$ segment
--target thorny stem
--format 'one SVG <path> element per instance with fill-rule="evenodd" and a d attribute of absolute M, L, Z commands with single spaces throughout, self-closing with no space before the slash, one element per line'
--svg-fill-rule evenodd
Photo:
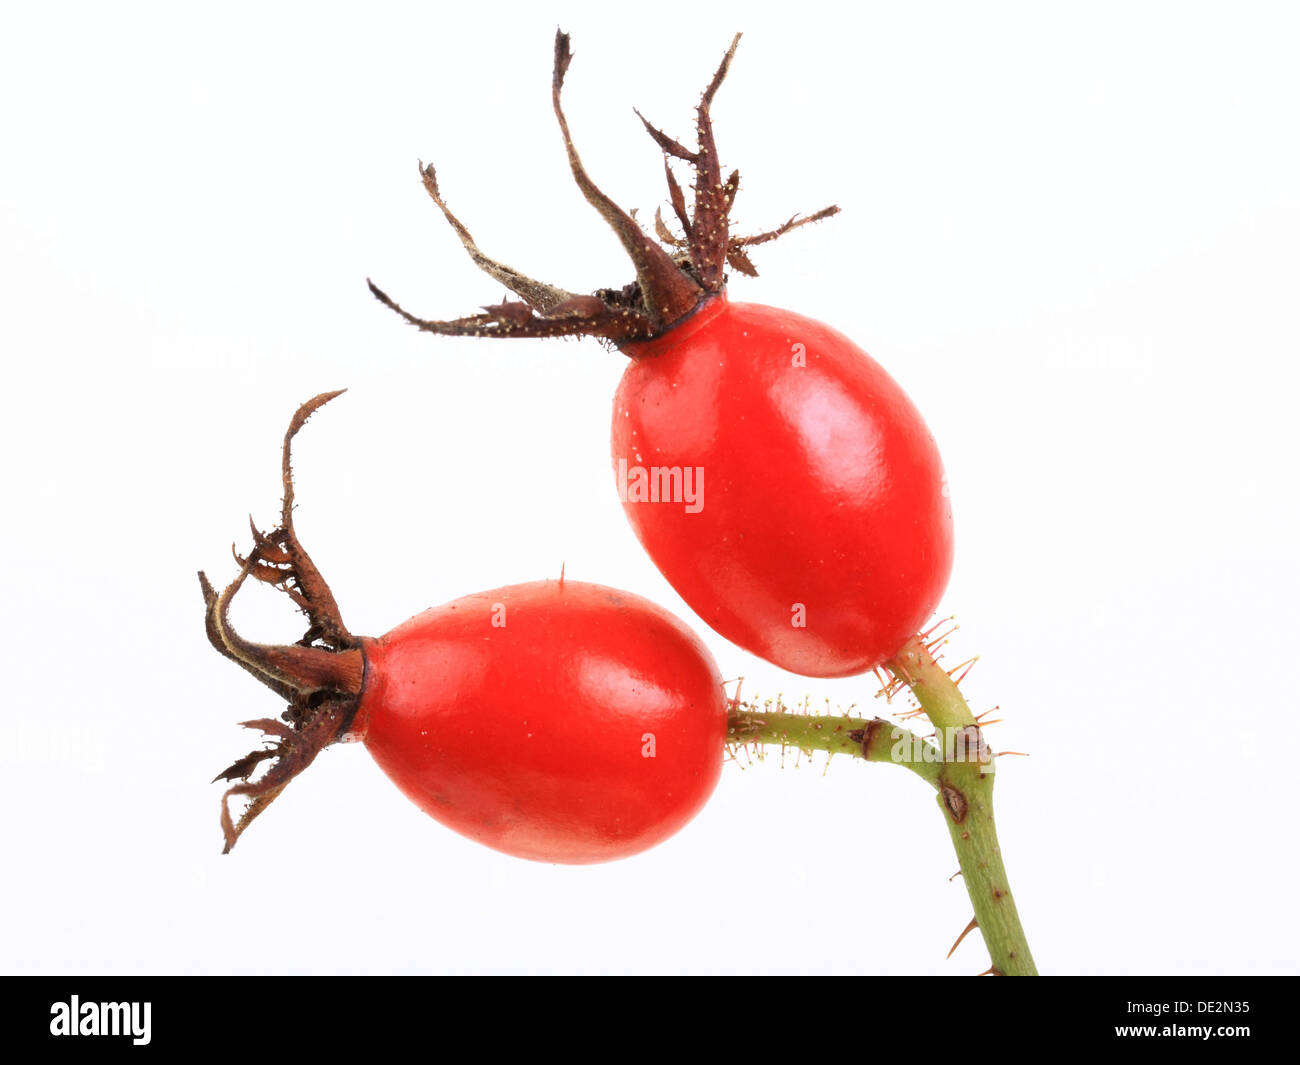
<path fill-rule="evenodd" d="M 892 762 L 913 771 L 933 788 L 959 860 L 962 876 L 976 914 L 972 925 L 982 932 L 992 961 L 989 972 L 999 975 L 1038 975 L 1018 914 L 1001 854 L 993 814 L 993 760 L 977 722 L 952 678 L 937 664 L 922 637 L 913 637 L 887 665 L 898 685 L 910 688 L 936 730 L 936 742 L 921 739 L 906 729 L 878 717 L 869 721 L 854 717 L 820 716 L 788 711 L 778 699 L 775 707 L 737 701 L 730 716 L 729 740 L 736 745 L 763 744 L 849 755 L 873 762 Z"/>
<path fill-rule="evenodd" d="M 941 751 L 906 729 L 880 718 L 869 720 L 829 715 L 815 715 L 789 711 L 779 699 L 773 708 L 754 703 L 735 703 L 729 718 L 728 742 L 735 745 L 763 744 L 806 751 L 821 750 L 833 755 L 842 754 L 870 761 L 896 764 L 908 769 L 937 789 L 941 770 Z"/>
<path fill-rule="evenodd" d="M 985 760 L 986 747 L 977 722 L 954 680 L 936 663 L 922 636 L 913 637 L 887 664 L 889 671 L 914 693 L 939 735 L 967 741 L 952 746 L 965 749 L 966 756 L 946 759 L 939 783 L 938 803 L 947 825 L 975 913 L 975 921 L 984 938 L 992 963 L 992 971 L 1001 975 L 1038 975 L 1019 917 L 1000 850 L 995 824 L 992 798 L 995 776 L 992 759 Z M 972 746 L 979 757 L 968 757 Z"/>

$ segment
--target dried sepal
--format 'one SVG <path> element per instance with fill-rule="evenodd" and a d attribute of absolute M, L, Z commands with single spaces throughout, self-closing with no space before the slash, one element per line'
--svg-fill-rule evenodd
<path fill-rule="evenodd" d="M 227 853 L 250 822 L 278 796 L 288 782 L 312 762 L 321 749 L 341 738 L 359 702 L 365 667 L 360 643 L 345 627 L 332 592 L 296 536 L 292 519 L 294 499 L 291 458 L 292 440 L 312 414 L 340 392 L 320 394 L 298 408 L 285 435 L 282 450 L 283 497 L 280 528 L 265 534 L 251 523 L 253 546 L 246 557 L 234 552 L 241 569 L 233 581 L 219 594 L 203 573 L 198 574 L 205 604 L 205 630 L 215 649 L 248 671 L 288 703 L 283 721 L 260 719 L 243 723 L 244 727 L 258 729 L 272 739 L 271 746 L 248 753 L 219 774 L 215 780 L 241 780 L 222 795 L 221 820 Z M 304 638 L 292 645 L 259 644 L 241 637 L 231 624 L 229 614 L 232 601 L 250 576 L 280 588 L 308 616 L 309 626 Z M 237 823 L 231 815 L 230 800 L 241 796 L 250 800 Z M 249 778 L 265 762 L 270 763 L 257 781 Z"/>
<path fill-rule="evenodd" d="M 511 310 L 503 312 L 498 308 L 485 309 L 485 313 L 449 320 L 429 320 L 420 318 L 407 311 L 371 282 L 367 282 L 374 297 L 419 330 L 441 335 L 492 338 L 594 336 L 616 341 L 646 339 L 656 334 L 655 325 L 648 317 L 632 309 L 617 306 L 597 297 L 575 297 L 546 316 L 532 313 L 525 317 Z"/>
<path fill-rule="evenodd" d="M 724 182 L 713 133 L 711 106 L 732 62 L 741 34 L 736 34 L 696 107 L 697 147 L 693 150 L 651 124 L 639 111 L 635 112 L 663 153 L 670 203 L 684 236 L 677 238 L 656 210 L 653 236 L 640 227 L 634 211 L 625 211 L 593 182 L 577 152 L 561 102 L 562 89 L 572 58 L 569 35 L 557 30 L 552 77 L 552 104 L 574 180 L 583 194 L 619 238 L 636 271 L 635 283 L 582 296 L 536 280 L 484 254 L 442 197 L 434 167 L 420 164 L 421 181 L 476 265 L 521 298 L 523 305 L 510 301 L 483 307 L 483 313 L 448 319 L 424 319 L 409 312 L 371 282 L 367 282 L 374 297 L 417 329 L 439 335 L 508 338 L 594 336 L 619 344 L 658 337 L 725 286 L 727 267 L 754 277 L 758 273 L 745 248 L 767 242 L 795 228 L 837 212 L 833 206 L 802 219 L 797 216 L 775 230 L 736 239 L 729 234 L 729 215 L 739 188 L 740 174 L 734 170 Z M 694 169 L 694 199 L 689 211 L 683 191 L 671 168 L 672 158 L 688 163 Z"/>
<path fill-rule="evenodd" d="M 522 299 L 530 307 L 540 311 L 545 311 L 572 298 L 574 294 L 558 287 L 534 279 L 485 255 L 479 248 L 468 230 L 450 210 L 440 194 L 434 166 L 420 163 L 420 173 L 425 189 L 460 239 L 470 257 L 479 268 L 503 284 Z"/>

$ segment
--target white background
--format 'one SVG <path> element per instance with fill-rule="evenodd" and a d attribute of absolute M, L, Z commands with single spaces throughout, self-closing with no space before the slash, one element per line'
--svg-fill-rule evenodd
<path fill-rule="evenodd" d="M 636 859 L 588 869 L 526 864 L 465 841 L 415 810 L 358 747 L 330 750 L 224 858 L 212 775 L 251 746 L 236 721 L 278 714 L 277 700 L 205 644 L 195 569 L 226 581 L 250 511 L 267 526 L 278 514 L 278 440 L 295 405 L 319 390 L 350 387 L 300 438 L 298 527 L 357 632 L 379 634 L 422 608 L 480 589 L 567 573 L 645 594 L 702 628 L 641 552 L 617 505 L 606 449 L 611 399 L 624 360 L 592 342 L 475 343 L 417 335 L 369 298 L 368 274 L 419 314 L 453 317 L 500 298 L 500 286 L 474 271 L 417 182 L 416 159 L 436 161 L 445 194 L 489 252 L 574 290 L 629 280 L 620 247 L 572 186 L 548 105 L 555 24 L 574 35 L 568 114 L 589 169 L 619 202 L 649 211 L 663 199 L 661 161 L 631 107 L 688 138 L 691 109 L 735 28 L 747 33 L 714 112 L 725 165 L 742 169 L 738 227 L 751 230 L 836 201 L 843 215 L 756 252 L 762 278 L 735 282 L 732 297 L 786 306 L 834 324 L 870 350 L 912 394 L 940 443 L 952 482 L 959 553 L 944 609 L 961 621 L 948 660 L 983 656 L 966 686 L 976 711 L 1001 706 L 992 746 L 1031 753 L 999 763 L 998 817 L 1013 888 L 1041 969 L 1055 973 L 1295 972 L 1297 524 L 1297 26 L 1284 4 L 895 4 L 839 5 L 554 5 L 12 5 L 0 44 L 0 290 L 4 471 L 1 969 L 12 972 L 785 972 L 976 973 L 988 964 L 978 936 L 943 958 L 971 913 L 939 813 L 924 785 L 893 768 L 840 761 L 728 766 L 713 802 L 680 836 Z M 877 709 L 874 680 L 809 681 L 775 671 L 705 631 L 723 672 L 755 691 Z M 268 593 L 243 602 L 236 620 L 261 639 L 297 638 L 300 618 Z"/>

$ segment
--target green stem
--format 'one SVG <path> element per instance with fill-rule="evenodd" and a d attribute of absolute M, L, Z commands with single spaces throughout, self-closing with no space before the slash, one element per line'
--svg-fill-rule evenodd
<path fill-rule="evenodd" d="M 848 755 L 865 760 L 903 765 L 931 785 L 948 828 L 980 930 L 990 954 L 993 972 L 1003 975 L 1034 975 L 1038 974 L 1019 919 L 1000 851 L 993 814 L 993 761 L 975 719 L 955 683 L 935 661 L 920 637 L 914 637 L 887 665 L 891 672 L 916 695 L 936 731 L 936 744 L 920 738 L 908 730 L 885 720 L 789 713 L 779 699 L 773 709 L 752 704 L 738 704 L 730 718 L 730 739 L 737 744 L 764 744 Z"/>
<path fill-rule="evenodd" d="M 945 762 L 940 776 L 938 801 L 955 848 L 978 926 L 991 956 L 993 969 L 1003 975 L 1038 975 L 1011 892 L 997 837 L 993 808 L 994 764 L 977 724 L 957 685 L 933 658 L 921 637 L 913 637 L 888 664 L 890 671 L 913 691 L 943 740 Z"/>
<path fill-rule="evenodd" d="M 777 745 L 804 751 L 819 750 L 871 761 L 898 764 L 913 771 L 937 790 L 942 769 L 942 753 L 935 747 L 906 729 L 879 718 L 871 720 L 837 716 L 819 716 L 787 711 L 779 702 L 775 711 L 763 712 L 749 704 L 744 712 L 733 712 L 730 718 L 729 738 L 732 743 Z"/>

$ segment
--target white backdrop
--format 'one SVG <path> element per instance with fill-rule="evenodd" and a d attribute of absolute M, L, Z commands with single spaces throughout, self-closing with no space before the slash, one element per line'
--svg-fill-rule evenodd
<path fill-rule="evenodd" d="M 774 5 L 534 5 L 71 5 L 11 7 L 0 44 L 0 291 L 5 512 L 0 643 L 5 660 L 1 970 L 13 972 L 977 972 L 988 963 L 976 936 L 943 959 L 971 912 L 940 817 L 924 785 L 890 767 L 792 758 L 726 769 L 715 799 L 683 833 L 647 855 L 601 867 L 565 868 L 519 862 L 463 840 L 411 807 L 360 748 L 329 750 L 223 858 L 212 775 L 250 747 L 236 721 L 279 713 L 277 700 L 206 646 L 195 569 L 228 579 L 249 511 L 268 526 L 278 513 L 278 442 L 295 404 L 320 390 L 349 387 L 300 437 L 298 526 L 356 632 L 379 634 L 422 608 L 476 590 L 567 573 L 652 597 L 702 630 L 724 673 L 756 691 L 876 709 L 873 680 L 809 681 L 778 672 L 707 632 L 639 550 L 610 483 L 607 423 L 623 359 L 592 342 L 480 343 L 428 337 L 403 326 L 365 292 L 368 274 L 418 314 L 451 317 L 500 298 L 500 287 L 474 271 L 417 181 L 416 159 L 437 162 L 444 193 L 488 252 L 578 291 L 630 279 L 620 247 L 572 186 L 548 102 L 554 26 L 574 35 L 566 99 L 575 138 L 594 177 L 625 206 L 663 202 L 661 161 L 631 107 L 685 138 L 696 99 L 734 30 L 747 33 L 714 112 L 724 164 L 743 172 L 737 225 L 756 229 L 837 201 L 841 216 L 755 253 L 762 278 L 734 282 L 732 296 L 824 318 L 873 352 L 918 402 L 946 457 L 957 523 L 957 563 L 944 607 L 961 621 L 949 659 L 983 656 L 966 687 L 977 711 L 1000 705 L 992 746 L 1031 753 L 1000 763 L 998 817 L 1013 887 L 1040 968 L 1052 973 L 1295 972 L 1295 768 L 1297 283 L 1300 234 L 1295 17 L 1285 5 L 1127 4 L 824 4 Z M 268 593 L 242 604 L 239 623 L 261 639 L 297 638 L 300 619 Z"/>

